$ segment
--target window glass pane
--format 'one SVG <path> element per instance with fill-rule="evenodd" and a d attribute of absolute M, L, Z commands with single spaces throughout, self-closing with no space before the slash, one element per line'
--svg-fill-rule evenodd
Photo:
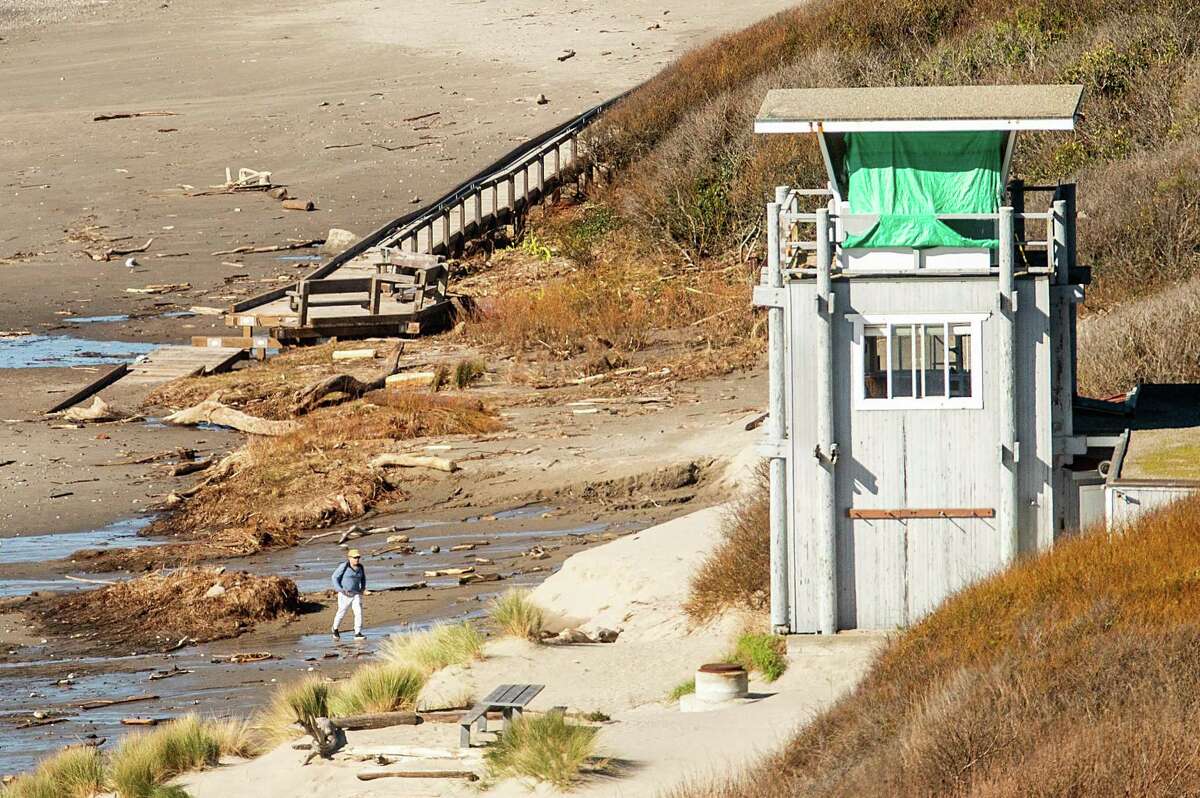
<path fill-rule="evenodd" d="M 886 351 L 886 329 L 882 326 L 866 326 L 863 335 L 864 359 L 864 397 L 869 398 L 887 398 Z"/>
<path fill-rule="evenodd" d="M 923 397 L 940 398 L 945 396 L 945 325 L 924 325 L 922 340 L 922 371 L 924 387 Z"/>
<path fill-rule="evenodd" d="M 913 377 L 914 373 L 914 359 L 913 355 L 914 331 L 914 325 L 900 325 L 892 327 L 892 347 L 891 370 L 892 398 L 914 397 Z"/>
<path fill-rule="evenodd" d="M 949 345 L 949 397 L 971 397 L 972 393 L 971 330 L 970 325 L 953 325 L 951 329 Z"/>

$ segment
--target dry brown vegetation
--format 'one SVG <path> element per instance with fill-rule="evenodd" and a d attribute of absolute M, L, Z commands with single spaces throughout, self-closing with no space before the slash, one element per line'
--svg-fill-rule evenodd
<path fill-rule="evenodd" d="M 693 623 L 702 624 L 730 609 L 742 609 L 759 612 L 767 608 L 769 600 L 770 576 L 769 503 L 767 468 L 764 463 L 758 470 L 756 483 L 730 507 L 723 521 L 722 539 L 693 576 L 684 608 Z"/>
<path fill-rule="evenodd" d="M 24 608 L 46 630 L 57 635 L 80 632 L 83 640 L 153 648 L 171 647 L 185 637 L 197 642 L 233 637 L 252 628 L 255 623 L 291 616 L 300 608 L 299 592 L 293 580 L 272 576 L 257 576 L 242 572 L 217 574 L 212 569 L 187 568 L 169 572 L 158 572 L 93 590 L 48 595 L 34 599 Z M 221 595 L 205 596 L 215 584 L 225 589 Z"/>
<path fill-rule="evenodd" d="M 881 4 L 868 0 L 815 0 L 689 52 L 612 110 L 591 132 L 591 149 L 617 174 L 615 186 L 598 199 L 631 228 L 676 261 L 702 263 L 709 258 L 761 258 L 763 204 L 777 183 L 816 187 L 826 181 L 819 154 L 812 137 L 754 136 L 751 123 L 767 89 L 780 87 L 1068 82 L 1086 86 L 1081 124 L 1075 133 L 1024 135 L 1013 172 L 1031 181 L 1078 180 L 1083 217 L 1080 227 L 1080 261 L 1095 268 L 1088 310 L 1104 310 L 1150 294 L 1197 273 L 1200 238 L 1200 199 L 1195 138 L 1200 129 L 1200 8 L 1188 1 L 1046 0 L 920 0 Z M 1159 381 L 1165 336 L 1151 341 L 1135 372 Z M 1186 377 L 1200 379 L 1200 362 L 1188 362 Z M 1083 349 L 1080 358 L 1102 364 L 1104 356 Z M 1106 390 L 1084 381 L 1085 392 Z"/>
<path fill-rule="evenodd" d="M 304 417 L 298 430 L 275 438 L 255 437 L 237 454 L 237 465 L 226 477 L 209 482 L 170 515 L 154 524 L 151 531 L 201 536 L 236 553 L 249 553 L 270 545 L 293 545 L 302 531 L 358 516 L 384 497 L 399 495 L 380 473 L 367 466 L 372 456 L 391 448 L 396 441 L 435 435 L 474 434 L 496 431 L 502 426 L 493 413 L 477 400 L 412 390 L 385 390 L 366 395 L 363 399 L 330 408 L 322 408 Z"/>
<path fill-rule="evenodd" d="M 801 731 L 778 753 L 724 784 L 695 785 L 675 792 L 676 798 L 771 798 L 836 795 L 893 796 L 963 795 L 980 796 L 1174 796 L 1200 793 L 1200 753 L 1193 733 L 1200 702 L 1200 503 L 1194 498 L 1147 517 L 1120 534 L 1095 532 L 1060 543 L 1056 548 L 963 591 L 887 646 L 859 688 Z"/>

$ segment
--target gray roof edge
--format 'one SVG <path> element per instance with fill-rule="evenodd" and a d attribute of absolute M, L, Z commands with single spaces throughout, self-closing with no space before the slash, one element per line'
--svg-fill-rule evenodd
<path fill-rule="evenodd" d="M 1016 85 L 977 85 L 776 89 L 767 92 L 756 120 L 760 123 L 799 123 L 858 122 L 862 123 L 1027 120 L 1072 120 L 1078 113 L 1082 100 L 1083 86 L 1075 84 Z"/>

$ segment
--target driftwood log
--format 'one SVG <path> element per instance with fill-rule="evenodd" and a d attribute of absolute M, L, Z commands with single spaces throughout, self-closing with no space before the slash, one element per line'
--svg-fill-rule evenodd
<path fill-rule="evenodd" d="M 444 458 L 429 456 L 414 455 L 399 453 L 386 453 L 377 456 L 368 462 L 369 468 L 376 469 L 392 467 L 424 468 L 449 472 L 456 472 L 460 468 L 455 461 Z"/>
<path fill-rule="evenodd" d="M 434 778 L 445 779 L 462 779 L 473 782 L 478 780 L 479 776 L 471 771 L 452 771 L 448 770 L 438 771 L 367 771 L 356 774 L 357 780 L 368 781 L 386 778 L 430 779 Z"/>
<path fill-rule="evenodd" d="M 385 388 L 387 378 L 399 370 L 399 362 L 403 352 L 403 342 L 395 350 L 381 374 L 376 378 L 367 382 L 362 381 L 349 374 L 339 374 L 328 377 L 311 384 L 297 392 L 293 402 L 292 413 L 297 416 L 306 414 L 313 410 L 331 395 L 338 394 L 343 395 L 338 403 L 358 398 L 369 392 Z"/>
<path fill-rule="evenodd" d="M 339 717 L 331 719 L 332 724 L 339 729 L 349 731 L 384 728 L 401 725 L 417 725 L 421 724 L 421 718 L 416 713 L 405 711 L 396 711 Z"/>
<path fill-rule="evenodd" d="M 204 423 L 210 423 L 235 429 L 252 434 L 267 436 L 279 436 L 295 430 L 299 425 L 293 421 L 278 421 L 259 418 L 229 407 L 223 404 L 217 399 L 209 398 L 197 405 L 176 412 L 164 417 L 162 421 L 177 425 L 192 426 Z"/>
<path fill-rule="evenodd" d="M 347 741 L 344 731 L 338 727 L 328 718 L 318 717 L 309 722 L 302 724 L 307 732 L 313 739 L 318 748 L 309 754 L 305 761 L 306 765 L 314 758 L 318 756 L 324 759 L 331 759 L 334 753 L 343 747 Z"/>

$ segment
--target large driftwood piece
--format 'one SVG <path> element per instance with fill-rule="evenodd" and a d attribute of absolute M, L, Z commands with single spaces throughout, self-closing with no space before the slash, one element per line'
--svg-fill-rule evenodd
<path fill-rule="evenodd" d="M 330 719 L 334 726 L 343 730 L 360 730 L 384 728 L 401 725 L 417 725 L 421 724 L 421 719 L 416 713 L 404 711 L 378 713 L 339 717 Z"/>
<path fill-rule="evenodd" d="M 280 421 L 258 418 L 229 407 L 214 399 L 207 399 L 199 404 L 176 412 L 164 417 L 163 421 L 172 424 L 190 426 L 207 423 L 228 427 L 252 434 L 268 436 L 279 436 L 295 430 L 299 425 L 293 421 Z"/>
<path fill-rule="evenodd" d="M 379 390 L 385 387 L 387 378 L 399 370 L 399 362 L 403 352 L 402 342 L 396 349 L 381 374 L 376 378 L 367 382 L 362 381 L 349 374 L 337 374 L 315 382 L 297 392 L 293 404 L 292 411 L 295 416 L 304 415 L 313 410 L 329 396 L 335 394 L 342 394 L 341 402 L 358 398 L 371 391 Z"/>
<path fill-rule="evenodd" d="M 369 468 L 376 469 L 392 467 L 424 468 L 443 471 L 448 473 L 457 471 L 459 467 L 455 461 L 443 458 L 431 456 L 412 455 L 400 453 L 382 453 L 368 462 Z"/>
<path fill-rule="evenodd" d="M 371 771 L 361 772 L 356 775 L 357 780 L 366 781 L 387 778 L 432 779 L 462 779 L 473 782 L 478 780 L 479 776 L 471 771 L 452 771 L 448 770 L 438 771 L 419 771 Z"/>

